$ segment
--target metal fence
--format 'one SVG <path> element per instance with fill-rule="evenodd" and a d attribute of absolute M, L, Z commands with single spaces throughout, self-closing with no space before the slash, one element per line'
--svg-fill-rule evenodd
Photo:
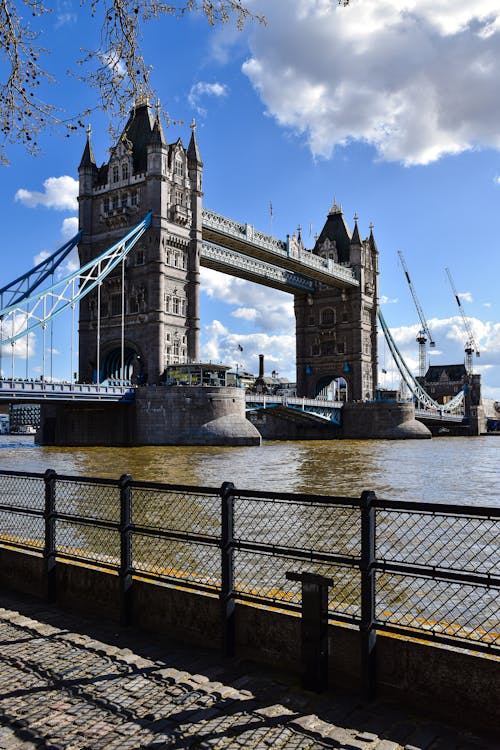
<path fill-rule="evenodd" d="M 121 579 L 123 621 L 128 618 L 134 575 L 220 595 L 227 639 L 235 601 L 246 601 L 293 611 L 301 608 L 300 582 L 287 579 L 287 573 L 311 572 L 333 580 L 328 593 L 329 619 L 358 626 L 370 646 L 377 631 L 397 633 L 500 655 L 499 593 L 500 583 L 500 508 L 391 501 L 377 498 L 373 492 L 365 492 L 358 498 L 246 491 L 225 482 L 220 488 L 170 485 L 136 481 L 126 474 L 118 480 L 59 476 L 50 469 L 44 474 L 0 471 L 0 544 L 40 552 L 45 557 L 49 598 L 53 593 L 57 560 L 75 560 L 118 572 Z"/>

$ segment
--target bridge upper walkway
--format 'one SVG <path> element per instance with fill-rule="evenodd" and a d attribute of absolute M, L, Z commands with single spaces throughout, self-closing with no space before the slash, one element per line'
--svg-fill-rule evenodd
<path fill-rule="evenodd" d="M 234 266 L 234 254 L 237 253 L 270 264 L 307 279 L 312 279 L 332 286 L 345 287 L 358 287 L 359 282 L 352 269 L 316 255 L 307 250 L 292 251 L 288 243 L 258 231 L 251 224 L 242 224 L 204 208 L 202 214 L 202 237 L 205 242 L 218 247 L 218 257 L 214 258 L 215 252 L 206 245 L 202 254 L 211 265 L 216 270 L 223 270 L 226 262 L 232 273 L 236 273 Z M 256 278 L 262 278 L 262 274 L 257 274 Z"/>

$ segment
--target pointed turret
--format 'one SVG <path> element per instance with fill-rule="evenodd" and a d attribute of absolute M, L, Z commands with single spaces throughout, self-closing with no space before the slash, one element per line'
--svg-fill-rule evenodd
<path fill-rule="evenodd" d="M 196 123 L 194 118 L 190 126 L 191 128 L 191 136 L 187 151 L 187 155 L 189 162 L 201 165 L 203 164 L 200 155 L 196 137 L 195 133 L 196 127 Z"/>
<path fill-rule="evenodd" d="M 374 237 L 373 230 L 373 224 L 370 224 L 370 234 L 368 239 L 370 248 L 371 251 L 378 254 L 378 248 Z"/>
<path fill-rule="evenodd" d="M 90 128 L 87 131 L 87 136 L 86 143 L 79 167 L 79 169 L 86 168 L 96 168 L 96 163 L 91 142 L 90 137 L 91 133 Z"/>
<path fill-rule="evenodd" d="M 158 145 L 165 146 L 166 144 L 162 126 L 160 121 L 158 117 L 155 120 L 151 136 L 150 143 L 154 145 Z"/>
<path fill-rule="evenodd" d="M 361 240 L 359 232 L 358 223 L 358 217 L 356 214 L 354 217 L 354 228 L 351 240 L 351 245 L 362 245 Z"/>

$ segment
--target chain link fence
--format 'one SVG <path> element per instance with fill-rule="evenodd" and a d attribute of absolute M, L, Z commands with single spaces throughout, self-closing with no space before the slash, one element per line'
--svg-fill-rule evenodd
<path fill-rule="evenodd" d="M 222 600 L 239 600 L 297 610 L 301 603 L 300 581 L 287 579 L 287 573 L 310 573 L 334 580 L 328 591 L 329 618 L 382 631 L 410 634 L 495 653 L 500 652 L 500 634 L 498 597 L 500 585 L 500 509 L 378 500 L 371 492 L 357 498 L 245 491 L 226 484 L 219 488 L 182 486 L 132 481 L 130 477 L 112 480 L 0 471 L 0 544 L 38 551 L 52 561 L 63 558 L 101 566 L 130 577 L 136 575 L 218 594 Z"/>

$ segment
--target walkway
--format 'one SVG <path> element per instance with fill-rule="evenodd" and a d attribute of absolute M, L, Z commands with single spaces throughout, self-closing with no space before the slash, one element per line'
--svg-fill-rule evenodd
<path fill-rule="evenodd" d="M 177 748 L 197 750 L 237 749 L 314 750 L 327 747 L 349 750 L 496 750 L 498 743 L 436 723 L 380 703 L 364 705 L 356 698 L 337 694 L 316 695 L 304 692 L 284 677 L 238 660 L 222 663 L 215 653 L 189 650 L 131 630 L 67 614 L 40 601 L 3 592 L 0 596 L 0 750 L 101 750 L 159 750 Z"/>

